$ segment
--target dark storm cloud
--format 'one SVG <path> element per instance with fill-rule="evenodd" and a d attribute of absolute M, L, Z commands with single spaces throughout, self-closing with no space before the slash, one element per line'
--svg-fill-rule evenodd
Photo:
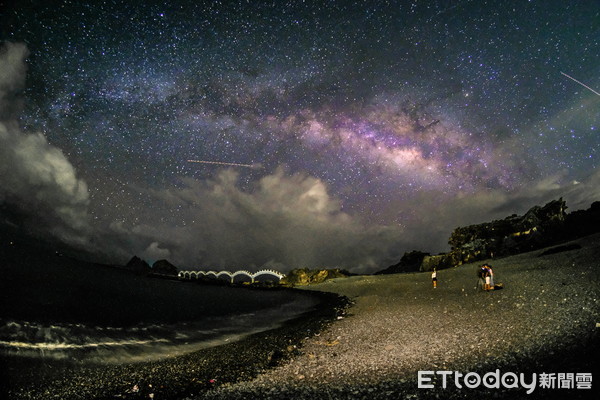
<path fill-rule="evenodd" d="M 0 51 L 0 122 L 0 187 L 0 204 L 8 205 L 13 209 L 17 209 L 23 219 L 15 222 L 28 224 L 28 228 L 48 232 L 69 243 L 76 244 L 85 244 L 89 230 L 87 208 L 89 201 L 86 183 L 77 178 L 74 169 L 61 150 L 49 144 L 42 133 L 25 133 L 19 127 L 15 113 L 21 108 L 19 94 L 24 87 L 26 66 L 24 61 L 28 53 L 25 45 L 8 43 L 4 45 Z"/>

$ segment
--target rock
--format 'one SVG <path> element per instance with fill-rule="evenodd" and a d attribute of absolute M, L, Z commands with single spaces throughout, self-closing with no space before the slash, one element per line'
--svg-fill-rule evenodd
<path fill-rule="evenodd" d="M 178 271 L 177 267 L 172 264 L 168 261 L 164 259 L 163 260 L 159 260 L 155 262 L 152 266 L 152 272 L 154 273 L 166 275 L 170 275 L 177 276 L 178 272 Z"/>
<path fill-rule="evenodd" d="M 421 271 L 429 271 L 434 268 L 441 269 L 460 265 L 497 256 L 504 256 L 516 254 L 548 246 L 563 238 L 563 229 L 566 223 L 566 202 L 561 198 L 551 201 L 542 207 L 534 206 L 522 216 L 514 214 L 504 219 L 456 228 L 452 233 L 449 239 L 451 251 L 442 255 L 424 258 L 420 268 Z"/>
<path fill-rule="evenodd" d="M 134 272 L 137 274 L 141 274 L 145 275 L 151 272 L 151 268 L 149 264 L 145 261 L 136 256 L 134 256 L 125 266 L 125 268 Z"/>
<path fill-rule="evenodd" d="M 285 285 L 304 285 L 320 283 L 330 279 L 350 276 L 351 274 L 346 271 L 338 269 L 312 269 L 305 268 L 301 269 L 292 269 L 280 282 Z"/>
<path fill-rule="evenodd" d="M 593 202 L 589 209 L 575 211 L 567 215 L 563 232 L 567 239 L 569 239 L 586 236 L 600 231 L 600 201 Z"/>
<path fill-rule="evenodd" d="M 414 272 L 419 271 L 424 258 L 431 255 L 429 253 L 413 250 L 415 251 L 407 252 L 401 258 L 400 262 L 385 269 L 381 271 L 375 273 L 376 275 L 385 274 L 403 273 L 410 272 Z"/>
<path fill-rule="evenodd" d="M 435 268 L 436 269 L 441 269 L 450 268 L 454 266 L 459 265 L 460 261 L 459 260 L 458 253 L 450 252 L 451 253 L 442 254 L 434 256 L 425 256 L 420 267 L 420 271 L 431 271 Z"/>

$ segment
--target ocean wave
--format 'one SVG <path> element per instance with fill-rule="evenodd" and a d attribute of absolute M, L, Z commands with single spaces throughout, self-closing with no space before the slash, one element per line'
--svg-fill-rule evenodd
<path fill-rule="evenodd" d="M 169 343 L 169 341 L 165 339 L 158 339 L 154 340 L 127 340 L 107 342 L 103 342 L 80 344 L 56 343 L 34 343 L 10 341 L 0 341 L 0 346 L 18 348 L 48 350 L 84 349 L 87 348 L 112 347 L 139 345 L 145 345 L 153 343 Z"/>
<path fill-rule="evenodd" d="M 22 357 L 48 358 L 107 363 L 146 361 L 175 356 L 235 341 L 251 334 L 275 328 L 285 321 L 309 310 L 317 302 L 305 298 L 258 311 L 224 316 L 211 316 L 200 320 L 171 323 L 155 323 L 139 324 L 130 327 L 110 326 L 96 326 L 79 323 L 43 323 L 32 321 L 6 320 L 0 319 L 0 354 Z"/>

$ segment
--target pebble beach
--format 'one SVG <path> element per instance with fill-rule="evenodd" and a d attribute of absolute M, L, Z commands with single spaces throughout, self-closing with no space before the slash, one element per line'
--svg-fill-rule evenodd
<path fill-rule="evenodd" d="M 583 248 L 544 256 L 541 250 L 496 260 L 487 260 L 494 268 L 496 281 L 505 284 L 502 290 L 486 292 L 477 288 L 476 270 L 479 263 L 438 271 L 438 287 L 433 289 L 428 273 L 365 276 L 337 279 L 305 288 L 341 294 L 354 303 L 346 315 L 324 330 L 305 341 L 300 355 L 252 380 L 216 388 L 202 397 L 212 399 L 261 398 L 344 399 L 517 398 L 598 398 L 598 383 L 592 382 L 592 389 L 537 389 L 528 395 L 523 389 L 459 389 L 450 384 L 444 390 L 439 381 L 434 389 L 419 388 L 417 379 L 419 370 L 478 371 L 482 374 L 499 369 L 503 372 L 528 373 L 591 373 L 598 380 L 598 346 L 600 314 L 600 294 L 597 274 L 600 257 L 600 235 L 594 235 L 574 242 Z"/>
<path fill-rule="evenodd" d="M 523 388 L 457 388 L 451 384 L 442 389 L 439 377 L 432 380 L 434 388 L 418 388 L 418 371 L 453 371 L 486 373 L 492 371 L 523 373 L 531 378 L 531 373 L 591 373 L 596 380 L 599 375 L 597 361 L 600 314 L 600 294 L 597 272 L 600 255 L 600 234 L 575 241 L 581 248 L 540 257 L 542 250 L 500 259 L 485 260 L 494 267 L 496 281 L 505 284 L 502 290 L 486 292 L 477 287 L 476 269 L 479 263 L 438 271 L 438 288 L 432 287 L 429 273 L 418 273 L 340 278 L 300 289 L 315 291 L 323 302 L 315 310 L 276 329 L 255 334 L 236 342 L 165 360 L 148 363 L 68 367 L 56 364 L 55 372 L 40 376 L 27 360 L 7 363 L 3 373 L 11 383 L 3 397 L 14 399 L 148 399 L 363 399 L 598 398 L 597 382 L 592 382 L 591 389 L 556 389 L 537 388 L 528 395 Z"/>

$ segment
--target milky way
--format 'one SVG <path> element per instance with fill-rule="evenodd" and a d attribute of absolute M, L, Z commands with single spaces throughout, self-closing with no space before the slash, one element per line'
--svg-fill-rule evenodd
<path fill-rule="evenodd" d="M 370 272 L 398 259 L 406 250 L 443 251 L 453 227 L 519 212 L 554 197 L 564 196 L 572 208 L 586 207 L 597 198 L 600 98 L 564 76 L 564 70 L 591 88 L 600 91 L 600 7 L 596 1 L 455 1 L 342 2 L 62 1 L 51 5 L 23 0 L 8 6 L 1 16 L 2 41 L 13 43 L 3 50 L 4 65 L 15 65 L 15 73 L 4 72 L 2 110 L 6 157 L 23 163 L 33 157 L 16 155 L 29 134 L 40 139 L 36 150 L 60 154 L 78 188 L 68 205 L 77 205 L 78 224 L 65 217 L 47 218 L 51 235 L 123 261 L 134 252 L 152 260 L 165 257 L 189 266 L 277 266 L 283 269 L 304 266 L 335 266 Z M 9 190 L 6 178 L 0 198 L 7 204 L 36 191 L 35 186 Z M 32 213 L 63 207 L 65 201 L 45 197 L 21 212 Z M 13 167 L 13 181 L 22 181 L 26 168 Z M 28 50 L 28 56 L 11 50 L 16 45 Z"/>

